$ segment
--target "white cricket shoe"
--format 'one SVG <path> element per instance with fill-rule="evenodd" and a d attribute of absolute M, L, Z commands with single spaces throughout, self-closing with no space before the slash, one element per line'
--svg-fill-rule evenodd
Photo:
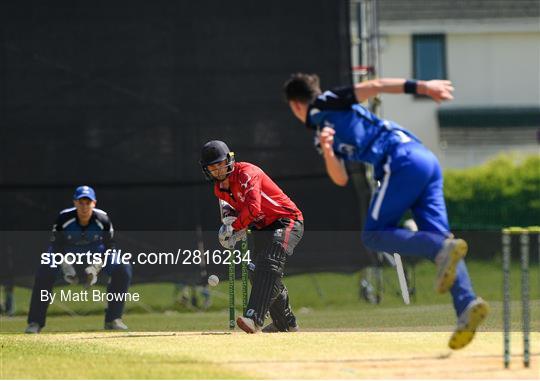
<path fill-rule="evenodd" d="M 31 323 L 30 322 L 25 330 L 25 333 L 30 334 L 36 334 L 40 333 L 41 329 L 41 327 L 38 323 L 32 322 Z"/>
<path fill-rule="evenodd" d="M 489 307 L 488 303 L 478 296 L 476 299 L 472 301 L 460 315 L 458 319 L 457 327 L 450 339 L 448 344 L 451 349 L 455 350 L 463 348 L 471 342 L 479 325 L 484 321 L 489 312 Z"/>
<path fill-rule="evenodd" d="M 110 322 L 106 322 L 104 326 L 104 329 L 107 330 L 128 330 L 128 326 L 119 318 L 117 318 Z"/>
<path fill-rule="evenodd" d="M 241 316 L 239 317 L 238 317 L 236 322 L 237 322 L 238 327 L 242 329 L 245 333 L 252 334 L 257 333 L 261 331 L 261 327 L 257 326 L 253 319 Z"/>
<path fill-rule="evenodd" d="M 438 268 L 438 272 L 436 280 L 435 288 L 438 293 L 446 293 L 453 285 L 455 280 L 457 264 L 460 260 L 466 256 L 468 248 L 467 242 L 462 239 L 455 239 L 449 238 L 444 241 L 443 247 L 437 255 L 435 259 L 435 262 Z"/>

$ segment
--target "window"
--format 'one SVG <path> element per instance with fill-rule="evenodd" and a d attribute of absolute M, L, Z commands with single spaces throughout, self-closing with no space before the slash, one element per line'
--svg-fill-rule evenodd
<path fill-rule="evenodd" d="M 422 80 L 441 79 L 447 79 L 446 66 L 446 53 L 445 34 L 423 34 L 421 35 L 413 35 L 413 78 Z"/>

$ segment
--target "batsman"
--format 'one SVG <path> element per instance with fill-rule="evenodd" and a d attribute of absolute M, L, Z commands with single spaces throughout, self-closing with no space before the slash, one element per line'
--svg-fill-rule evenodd
<path fill-rule="evenodd" d="M 237 216 L 229 218 L 219 229 L 219 239 L 224 248 L 231 249 L 245 236 L 248 227 L 253 232 L 255 243 L 254 261 L 249 266 L 249 274 L 252 286 L 245 315 L 238 317 L 237 324 L 245 333 L 269 332 L 292 332 L 298 330 L 298 324 L 290 306 L 288 292 L 282 281 L 286 259 L 293 254 L 293 250 L 302 238 L 304 229 L 303 216 L 295 204 L 276 184 L 265 172 L 255 165 L 245 162 L 235 162 L 234 154 L 223 141 L 214 140 L 208 142 L 203 146 L 200 163 L 206 178 L 214 183 L 214 193 L 217 198 L 226 202 L 236 210 Z M 263 328 L 265 317 L 269 312 L 273 322 Z"/>
<path fill-rule="evenodd" d="M 408 256 L 420 256 L 435 262 L 437 266 L 436 291 L 440 293 L 450 292 L 458 319 L 456 328 L 449 341 L 449 348 L 460 349 L 470 343 L 476 330 L 488 314 L 488 305 L 483 299 L 476 296 L 464 261 L 468 248 L 464 240 L 454 238 L 450 231 L 444 198 L 442 172 L 436 156 L 423 145 L 417 137 L 394 122 L 382 119 L 358 103 L 382 93 L 408 93 L 429 97 L 438 102 L 451 100 L 453 88 L 449 80 L 420 81 L 395 78 L 384 78 L 367 81 L 354 85 L 321 92 L 318 75 L 299 73 L 291 76 L 284 86 L 285 95 L 292 113 L 308 128 L 315 132 L 315 141 L 323 157 L 328 175 L 336 185 L 345 186 L 349 177 L 344 163 L 349 161 L 373 164 L 375 177 L 379 185 L 371 203 L 366 220 L 362 237 L 365 245 L 374 251 L 395 252 Z M 420 231 L 416 232 L 399 227 L 400 220 L 409 209 Z"/>

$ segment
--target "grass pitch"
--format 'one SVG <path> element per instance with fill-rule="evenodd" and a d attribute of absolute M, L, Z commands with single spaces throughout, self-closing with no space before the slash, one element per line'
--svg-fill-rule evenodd
<path fill-rule="evenodd" d="M 140 291 L 143 304 L 128 303 L 124 320 L 130 327 L 130 332 L 103 332 L 103 305 L 96 303 L 69 303 L 51 306 L 46 328 L 40 335 L 23 335 L 30 290 L 16 288 L 17 317 L 0 319 L 0 379 L 149 379 L 275 379 L 306 378 L 313 379 L 406 378 L 491 379 L 510 378 L 539 379 L 540 329 L 540 295 L 538 266 L 531 266 L 531 368 L 522 367 L 522 337 L 520 332 L 519 276 L 517 270 L 512 278 L 512 369 L 503 370 L 502 353 L 502 291 L 500 263 L 469 262 L 469 269 L 477 292 L 490 303 L 491 313 L 473 342 L 463 350 L 453 352 L 448 349 L 447 342 L 456 322 L 449 295 L 438 295 L 433 290 L 434 268 L 429 262 L 419 265 L 417 272 L 417 301 L 409 306 L 404 306 L 395 284 L 388 283 L 382 304 L 377 306 L 358 300 L 358 275 L 334 274 L 316 274 L 288 277 L 284 280 L 290 290 L 291 300 L 302 331 L 297 333 L 247 335 L 241 332 L 228 330 L 226 281 L 214 289 L 214 305 L 206 312 L 188 312 L 173 301 L 174 286 L 170 284 L 135 285 L 131 291 Z M 396 283 L 394 269 L 385 270 L 385 277 Z M 79 315 L 72 317 L 65 315 L 70 311 Z"/>
<path fill-rule="evenodd" d="M 227 311 L 201 313 L 133 314 L 125 318 L 132 332 L 104 332 L 98 329 L 102 326 L 102 316 L 66 317 L 50 317 L 46 331 L 39 335 L 25 335 L 20 333 L 25 327 L 24 318 L 3 319 L 1 330 L 1 378 L 77 379 L 82 378 L 118 379 L 133 378 L 223 379 L 344 378 L 473 378 L 484 379 L 513 378 L 538 379 L 540 346 L 540 300 L 532 303 L 532 363 L 529 369 L 522 368 L 521 349 L 521 333 L 512 333 L 512 368 L 504 371 L 502 364 L 502 335 L 499 329 L 500 303 L 493 303 L 490 317 L 471 345 L 460 351 L 449 351 L 447 341 L 454 324 L 451 307 L 446 305 L 383 307 L 367 309 L 308 311 L 298 313 L 303 332 L 249 335 L 236 330 L 232 332 L 226 329 Z M 515 316 L 513 323 L 515 330 L 519 325 L 519 316 Z M 514 310 L 518 311 L 520 305 L 514 304 Z"/>

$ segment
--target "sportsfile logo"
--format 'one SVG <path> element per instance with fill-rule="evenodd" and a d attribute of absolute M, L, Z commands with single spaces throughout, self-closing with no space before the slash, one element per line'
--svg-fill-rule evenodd
<path fill-rule="evenodd" d="M 106 267 L 108 263 L 123 264 L 127 264 L 131 263 L 132 255 L 131 253 L 123 253 L 122 250 L 109 249 L 104 252 L 106 253 L 96 252 L 92 253 L 91 251 L 75 253 L 71 252 L 63 253 L 57 253 L 45 252 L 41 254 L 41 265 L 50 265 L 51 268 L 56 268 L 60 265 L 64 264 L 71 265 L 99 265 L 102 267 Z"/>
<path fill-rule="evenodd" d="M 208 264 L 223 265 L 247 263 L 251 261 L 250 254 L 250 250 L 245 251 L 237 250 L 224 250 L 218 249 L 214 250 L 184 249 L 179 248 L 174 252 L 140 252 L 135 255 L 121 250 L 109 249 L 102 253 L 100 252 L 58 253 L 45 252 L 41 254 L 41 264 L 56 268 L 62 265 L 96 265 L 101 267 L 105 267 L 110 264 L 169 265 L 175 265 L 179 264 L 188 265 L 195 265 Z"/>

